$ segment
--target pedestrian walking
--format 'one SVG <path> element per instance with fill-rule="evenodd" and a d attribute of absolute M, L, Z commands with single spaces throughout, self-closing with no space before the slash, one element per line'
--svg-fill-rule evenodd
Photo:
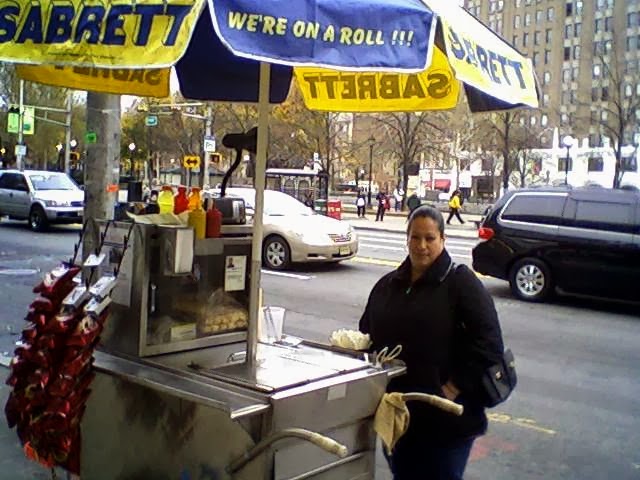
<path fill-rule="evenodd" d="M 396 186 L 396 188 L 394 189 L 392 194 L 394 198 L 395 203 L 394 206 L 396 212 L 400 211 L 401 207 L 402 207 L 402 203 L 404 196 L 404 192 L 400 186 Z"/>
<path fill-rule="evenodd" d="M 465 223 L 460 214 L 461 206 L 461 191 L 456 189 L 453 193 L 449 201 L 449 205 L 450 211 L 449 216 L 446 223 L 449 224 L 454 216 L 458 219 L 461 224 Z"/>
<path fill-rule="evenodd" d="M 409 210 L 408 217 L 410 216 L 413 211 L 417 208 L 421 206 L 421 201 L 417 194 L 417 193 L 414 192 L 407 200 L 407 205 Z"/>
<path fill-rule="evenodd" d="M 365 218 L 366 200 L 364 194 L 361 189 L 360 190 L 356 199 L 357 214 L 358 218 Z"/>
<path fill-rule="evenodd" d="M 503 358 L 504 349 L 500 325 L 492 298 L 475 274 L 465 265 L 455 266 L 445 247 L 444 222 L 442 214 L 433 207 L 423 206 L 414 210 L 409 219 L 407 233 L 408 256 L 398 268 L 380 279 L 373 288 L 359 323 L 360 331 L 370 335 L 372 344 L 370 352 L 379 352 L 386 347 L 390 350 L 399 345 L 403 346 L 399 357 L 406 364 L 406 374 L 391 379 L 386 392 L 420 392 L 442 396 L 463 405 L 463 415 L 456 416 L 419 401 L 408 402 L 409 424 L 406 433 L 399 438 L 388 458 L 394 480 L 461 480 L 475 439 L 487 431 L 485 408 L 487 395 L 482 386 L 484 373 Z"/>
<path fill-rule="evenodd" d="M 376 220 L 374 221 L 383 221 L 387 203 L 387 196 L 385 192 L 379 192 L 376 197 L 378 203 L 377 207 Z"/>

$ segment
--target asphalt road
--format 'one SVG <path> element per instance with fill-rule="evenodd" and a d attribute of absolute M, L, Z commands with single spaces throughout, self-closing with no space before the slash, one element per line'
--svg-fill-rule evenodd
<path fill-rule="evenodd" d="M 500 315 L 506 344 L 512 348 L 517 358 L 519 385 L 512 399 L 491 411 L 490 433 L 476 443 L 466 477 L 470 480 L 531 480 L 640 479 L 640 366 L 640 316 L 637 307 L 565 297 L 541 306 L 513 300 L 505 283 L 493 279 L 481 278 L 494 298 Z M 286 333 L 325 341 L 332 330 L 343 327 L 355 328 L 371 288 L 377 279 L 397 265 L 405 256 L 403 235 L 375 232 L 360 232 L 361 249 L 357 259 L 336 265 L 299 267 L 283 274 L 264 273 L 265 303 L 287 307 Z M 3 221 L 0 228 L 0 351 L 9 352 L 22 327 L 22 319 L 33 296 L 31 289 L 45 271 L 72 253 L 79 229 L 75 227 L 63 227 L 46 234 L 32 234 L 21 224 Z M 450 239 L 447 246 L 457 262 L 469 263 L 473 241 Z M 381 460 L 379 479 L 390 478 Z"/>

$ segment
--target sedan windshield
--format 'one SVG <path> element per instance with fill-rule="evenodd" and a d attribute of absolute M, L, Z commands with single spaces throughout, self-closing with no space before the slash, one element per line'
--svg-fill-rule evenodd
<path fill-rule="evenodd" d="M 72 180 L 65 175 L 59 174 L 51 174 L 47 175 L 43 174 L 30 174 L 29 178 L 33 186 L 34 190 L 38 191 L 49 190 L 75 190 L 78 188 Z"/>

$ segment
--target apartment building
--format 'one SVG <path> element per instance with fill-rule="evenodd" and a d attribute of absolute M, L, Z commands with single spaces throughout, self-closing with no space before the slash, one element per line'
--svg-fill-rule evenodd
<path fill-rule="evenodd" d="M 464 0 L 465 8 L 533 61 L 542 92 L 540 110 L 533 110 L 526 121 L 539 128 L 559 127 L 561 135 L 570 134 L 576 137 L 589 139 L 589 145 L 597 147 L 607 143 L 602 132 L 601 124 L 611 119 L 614 102 L 619 99 L 614 76 L 609 69 L 620 73 L 622 96 L 640 98 L 640 0 Z M 636 117 L 636 128 L 628 132 L 624 144 L 634 143 L 633 135 L 640 132 L 640 120 Z"/>

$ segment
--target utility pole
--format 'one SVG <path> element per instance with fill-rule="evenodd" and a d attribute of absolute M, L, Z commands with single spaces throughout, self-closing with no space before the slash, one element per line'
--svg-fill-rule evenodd
<path fill-rule="evenodd" d="M 96 143 L 87 145 L 87 152 L 84 173 L 85 197 L 85 205 L 84 214 L 86 223 L 87 219 L 113 219 L 118 194 L 120 170 L 119 166 L 121 134 L 120 113 L 120 96 L 116 95 L 88 92 L 87 97 L 87 131 L 96 133 Z M 87 229 L 83 249 L 83 258 L 89 255 L 98 244 L 99 240 L 99 231 Z"/>
<path fill-rule="evenodd" d="M 24 80 L 21 79 L 19 82 L 19 122 L 18 141 L 18 145 L 22 146 L 23 144 L 24 113 Z M 20 150 L 16 155 L 16 166 L 18 170 L 23 170 L 23 156 Z"/>
<path fill-rule="evenodd" d="M 204 146 L 203 149 L 203 161 L 202 188 L 209 183 L 209 176 L 210 158 L 208 152 L 204 151 Z M 205 117 L 205 138 L 208 138 L 212 136 L 212 110 L 211 106 L 207 106 Z M 203 146 L 204 144 L 204 138 L 203 140 Z"/>

